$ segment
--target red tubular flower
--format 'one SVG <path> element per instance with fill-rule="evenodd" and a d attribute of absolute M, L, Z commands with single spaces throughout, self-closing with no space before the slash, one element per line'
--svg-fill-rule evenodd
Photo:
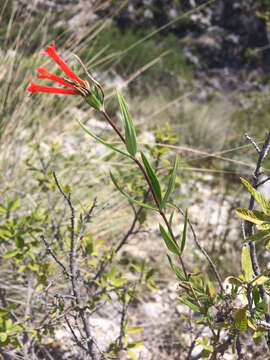
<path fill-rule="evenodd" d="M 30 78 L 30 86 L 26 89 L 31 93 L 31 97 L 35 92 L 41 92 L 61 94 L 79 94 L 85 96 L 92 95 L 88 87 L 87 89 L 87 82 L 83 82 L 72 70 L 57 53 L 55 50 L 55 43 L 54 40 L 52 46 L 46 46 L 46 52 L 42 53 L 43 55 L 47 55 L 51 57 L 61 68 L 68 77 L 69 77 L 70 81 L 66 80 L 59 76 L 50 73 L 44 68 L 38 68 L 37 70 L 40 75 L 36 78 L 41 79 L 49 79 L 55 82 L 65 86 L 69 88 L 69 89 L 53 87 L 46 86 L 42 86 L 35 83 Z"/>
<path fill-rule="evenodd" d="M 35 83 L 34 83 L 32 79 L 30 77 L 30 86 L 26 89 L 30 92 L 32 97 L 33 93 L 40 92 L 52 93 L 59 94 L 79 94 L 79 91 L 74 89 L 75 90 L 61 88 L 57 88 L 48 86 L 42 86 Z"/>

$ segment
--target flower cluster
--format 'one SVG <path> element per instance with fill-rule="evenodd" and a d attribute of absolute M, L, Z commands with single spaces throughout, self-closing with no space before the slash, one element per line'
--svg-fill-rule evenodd
<path fill-rule="evenodd" d="M 40 53 L 43 55 L 47 55 L 51 57 L 59 66 L 68 77 L 69 79 L 63 78 L 59 76 L 49 73 L 44 67 L 36 69 L 40 75 L 36 77 L 39 79 L 49 79 L 59 84 L 63 85 L 68 88 L 62 88 L 46 86 L 38 85 L 30 77 L 30 85 L 27 90 L 31 93 L 31 97 L 35 92 L 42 92 L 58 94 L 71 94 L 73 95 L 78 94 L 82 95 L 86 97 L 92 95 L 89 85 L 87 81 L 82 81 L 65 62 L 58 54 L 55 49 L 55 43 L 53 40 L 52 46 L 46 46 L 46 52 Z"/>

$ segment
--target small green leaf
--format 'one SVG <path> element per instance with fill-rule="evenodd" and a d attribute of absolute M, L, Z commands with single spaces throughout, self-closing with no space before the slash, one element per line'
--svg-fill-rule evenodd
<path fill-rule="evenodd" d="M 91 131 L 83 124 L 82 124 L 80 120 L 76 118 L 77 121 L 83 130 L 92 137 L 99 142 L 110 149 L 119 153 L 130 158 L 131 156 L 126 152 L 113 146 L 106 142 L 102 139 L 97 136 Z"/>
<path fill-rule="evenodd" d="M 169 235 L 160 223 L 160 231 L 163 238 L 168 249 L 172 252 L 176 254 L 180 254 L 180 250 L 171 237 L 170 234 Z"/>
<path fill-rule="evenodd" d="M 110 173 L 111 178 L 113 182 L 116 187 L 122 194 L 123 195 L 129 200 L 134 203 L 142 207 L 156 211 L 158 211 L 158 209 L 154 207 L 144 203 L 140 202 L 133 198 L 122 189 L 121 189 L 112 173 Z"/>
<path fill-rule="evenodd" d="M 137 151 L 137 145 L 136 134 L 132 118 L 126 103 L 123 97 L 120 92 L 117 91 L 118 103 L 119 101 L 120 108 L 123 118 L 124 122 L 125 134 L 126 147 L 129 153 L 133 156 L 135 156 Z"/>
<path fill-rule="evenodd" d="M 237 215 L 244 219 L 253 223 L 260 226 L 265 225 L 263 224 L 270 226 L 270 218 L 263 213 L 259 211 L 254 210 L 250 210 L 243 208 L 238 208 L 236 211 Z M 267 223 L 268 221 L 268 225 Z"/>
<path fill-rule="evenodd" d="M 127 353 L 132 360 L 138 360 L 138 358 L 132 351 L 128 350 L 127 349 Z"/>
<path fill-rule="evenodd" d="M 0 342 L 5 342 L 6 341 L 8 337 L 7 333 L 1 332 L 0 333 Z"/>
<path fill-rule="evenodd" d="M 269 277 L 262 275 L 260 275 L 258 276 L 250 282 L 253 284 L 256 285 L 261 285 L 268 281 L 269 279 Z"/>
<path fill-rule="evenodd" d="M 130 349 L 130 348 L 134 349 L 139 347 L 143 345 L 144 344 L 144 340 L 138 340 L 140 341 L 135 341 L 128 343 L 127 348 Z"/>
<path fill-rule="evenodd" d="M 6 252 L 3 256 L 3 258 L 7 259 L 10 258 L 14 257 L 15 256 L 20 253 L 20 250 L 18 249 L 12 249 L 14 250 L 10 250 Z"/>
<path fill-rule="evenodd" d="M 258 287 L 253 287 L 252 290 L 253 299 L 255 306 L 256 308 L 258 304 L 259 304 L 260 300 L 260 295 Z"/>
<path fill-rule="evenodd" d="M 240 178 L 243 184 L 246 186 L 248 190 L 254 198 L 260 205 L 262 209 L 262 210 L 265 214 L 270 216 L 270 202 L 266 200 L 264 196 L 258 191 L 251 186 L 245 179 L 241 178 Z"/>
<path fill-rule="evenodd" d="M 175 181 L 179 165 L 179 161 L 177 156 L 175 159 L 173 168 L 171 176 L 169 181 L 168 188 L 166 192 L 162 201 L 161 207 L 163 208 L 168 200 L 173 190 L 175 185 Z"/>
<path fill-rule="evenodd" d="M 268 237 L 270 240 L 270 234 L 269 230 L 261 230 L 263 231 L 259 231 L 252 236 L 248 237 L 245 241 L 244 239 L 244 242 L 248 241 L 246 242 L 254 241 L 267 240 Z"/>
<path fill-rule="evenodd" d="M 8 211 L 4 205 L 2 204 L 0 204 L 0 215 L 6 213 Z"/>
<path fill-rule="evenodd" d="M 252 263 L 248 246 L 247 245 L 243 245 L 242 250 L 242 271 L 244 275 L 245 281 L 249 282 L 252 281 L 253 276 L 253 272 Z"/>
<path fill-rule="evenodd" d="M 148 161 L 144 154 L 141 151 L 141 157 L 145 168 L 148 176 L 154 189 L 156 195 L 159 202 L 160 204 L 162 200 L 161 191 L 161 187 L 157 177 L 154 171 Z"/>
<path fill-rule="evenodd" d="M 189 307 L 190 308 L 194 311 L 198 313 L 201 313 L 201 311 L 199 307 L 188 300 L 184 298 L 180 297 L 178 297 L 178 300 Z"/>
<path fill-rule="evenodd" d="M 240 309 L 235 313 L 234 318 L 236 326 L 239 330 L 243 332 L 247 330 L 248 322 L 247 324 L 247 319 L 246 310 L 244 309 Z"/>
<path fill-rule="evenodd" d="M 178 269 L 173 263 L 169 255 L 167 255 L 170 265 L 172 269 L 180 281 L 187 281 L 185 277 Z"/>
<path fill-rule="evenodd" d="M 7 209 L 8 211 L 12 211 L 16 209 L 20 204 L 20 198 L 18 198 L 16 199 L 8 202 Z"/>
<path fill-rule="evenodd" d="M 140 327 L 139 326 L 135 327 L 127 328 L 126 333 L 131 334 L 136 334 L 141 332 L 144 328 L 145 327 Z"/>
<path fill-rule="evenodd" d="M 174 214 L 174 210 L 173 210 L 170 216 L 169 221 L 170 226 L 172 226 L 172 222 Z"/>
<path fill-rule="evenodd" d="M 188 218 L 188 214 L 187 209 L 185 213 L 184 227 L 182 236 L 181 247 L 181 255 L 183 252 L 185 247 L 186 241 L 187 226 Z"/>

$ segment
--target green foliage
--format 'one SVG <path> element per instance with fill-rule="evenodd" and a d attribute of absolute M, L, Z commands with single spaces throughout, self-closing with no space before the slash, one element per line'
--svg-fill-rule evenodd
<path fill-rule="evenodd" d="M 255 189 L 245 180 L 241 179 L 242 182 L 246 187 L 250 193 L 261 207 L 261 211 L 244 209 L 245 208 L 239 208 L 235 211 L 240 217 L 250 222 L 255 224 L 259 232 L 247 239 L 249 241 L 264 241 L 265 248 L 268 248 L 269 244 L 270 236 L 270 203 L 259 191 Z"/>

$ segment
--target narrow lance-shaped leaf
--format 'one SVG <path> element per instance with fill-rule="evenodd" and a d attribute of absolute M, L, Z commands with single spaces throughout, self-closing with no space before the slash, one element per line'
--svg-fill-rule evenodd
<path fill-rule="evenodd" d="M 160 204 L 162 200 L 161 191 L 161 187 L 157 177 L 155 173 L 147 159 L 143 153 L 141 151 L 141 157 L 145 168 L 148 176 L 154 189 L 156 196 L 159 202 Z"/>
<path fill-rule="evenodd" d="M 163 238 L 168 249 L 169 250 L 174 253 L 176 254 L 180 254 L 180 250 L 177 245 L 173 240 L 170 235 L 170 233 L 169 235 L 160 223 L 160 231 Z"/>
<path fill-rule="evenodd" d="M 256 224 L 258 225 L 262 225 L 268 221 L 269 223 L 270 221 L 270 217 L 267 216 L 263 213 L 259 211 L 255 210 L 250 210 L 243 208 L 237 208 L 236 211 L 237 215 L 246 220 Z"/>
<path fill-rule="evenodd" d="M 173 210 L 170 216 L 169 221 L 170 226 L 172 227 L 172 223 L 174 214 L 174 210 Z"/>
<path fill-rule="evenodd" d="M 178 297 L 178 300 L 189 307 L 194 311 L 198 313 L 201 313 L 201 311 L 199 307 L 188 300 L 182 297 Z"/>
<path fill-rule="evenodd" d="M 83 124 L 82 124 L 80 120 L 76 118 L 77 121 L 83 130 L 89 135 L 102 144 L 110 149 L 119 153 L 130 158 L 132 157 L 126 152 L 121 150 L 115 147 L 106 142 L 102 139 L 97 136 L 91 131 Z"/>
<path fill-rule="evenodd" d="M 262 209 L 262 210 L 265 214 L 270 216 L 270 202 L 266 200 L 264 196 L 258 191 L 249 184 L 245 179 L 241 178 L 242 183 L 246 186 L 248 190 L 255 199 L 260 205 Z"/>
<path fill-rule="evenodd" d="M 175 274 L 181 282 L 182 281 L 187 281 L 187 279 L 185 277 L 180 271 L 174 264 L 171 259 L 169 255 L 167 255 L 170 265 Z"/>
<path fill-rule="evenodd" d="M 184 227 L 182 237 L 181 245 L 180 249 L 181 253 L 182 254 L 184 250 L 186 242 L 187 228 L 188 218 L 188 214 L 187 209 L 185 213 Z"/>
<path fill-rule="evenodd" d="M 129 153 L 133 156 L 135 156 L 137 151 L 137 145 L 136 134 L 132 118 L 128 108 L 124 99 L 120 92 L 117 91 L 118 100 L 123 118 L 124 122 L 125 135 L 126 147 Z"/>
<path fill-rule="evenodd" d="M 123 195 L 129 200 L 134 203 L 142 207 L 156 211 L 159 210 L 147 204 L 145 204 L 133 198 L 122 189 L 118 184 L 115 178 L 111 172 L 110 174 L 111 178 L 113 182 L 116 187 L 122 194 Z"/>
<path fill-rule="evenodd" d="M 242 250 L 242 271 L 244 275 L 245 280 L 248 282 L 252 281 L 253 276 L 253 272 L 252 263 L 249 250 L 247 245 L 243 245 Z"/>
<path fill-rule="evenodd" d="M 179 161 L 177 156 L 175 159 L 173 168 L 171 176 L 169 182 L 167 190 L 162 201 L 161 207 L 163 208 L 168 200 L 173 190 L 175 185 L 175 181 L 179 165 Z"/>

